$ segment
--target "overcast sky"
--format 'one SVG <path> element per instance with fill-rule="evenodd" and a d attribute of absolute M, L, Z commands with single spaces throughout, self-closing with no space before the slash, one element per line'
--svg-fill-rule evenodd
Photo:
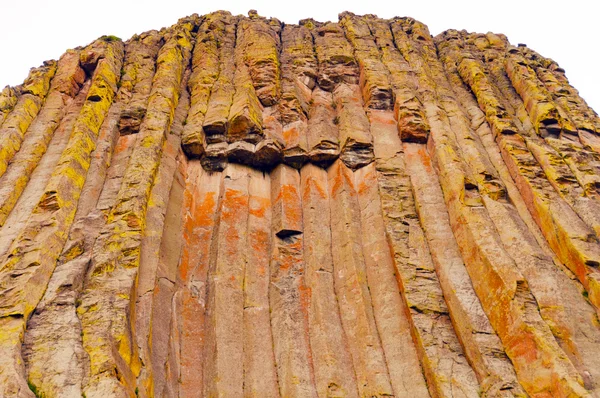
<path fill-rule="evenodd" d="M 337 21 L 337 13 L 347 10 L 359 14 L 375 14 L 380 17 L 409 16 L 426 23 L 433 35 L 450 28 L 479 32 L 491 31 L 506 34 L 513 44 L 523 43 L 547 57 L 554 59 L 566 70 L 568 78 L 590 105 L 600 113 L 600 84 L 598 71 L 600 63 L 598 6 L 595 1 L 588 0 L 552 1 L 523 0 L 483 1 L 436 1 L 432 0 L 388 1 L 371 0 L 351 1 L 280 0 L 276 1 L 254 0 L 239 1 L 225 0 L 212 1 L 164 0 L 101 0 L 97 1 L 65 0 L 44 1 L 40 0 L 17 1 L 0 0 L 0 87 L 19 84 L 25 78 L 30 67 L 38 66 L 45 60 L 58 58 L 66 49 L 87 44 L 102 35 L 115 35 L 125 40 L 134 34 L 171 25 L 179 18 L 195 13 L 202 15 L 222 8 L 236 14 L 247 14 L 248 9 L 257 9 L 260 15 L 277 18 L 286 23 L 296 23 L 301 19 L 311 17 L 320 21 Z"/>

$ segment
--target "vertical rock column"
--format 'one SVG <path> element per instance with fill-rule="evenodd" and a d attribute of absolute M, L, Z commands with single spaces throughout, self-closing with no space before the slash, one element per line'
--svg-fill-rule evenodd
<path fill-rule="evenodd" d="M 394 394 L 388 373 L 388 369 L 377 328 L 371 296 L 367 280 L 366 266 L 361 244 L 360 211 L 352 173 L 341 161 L 337 161 L 328 170 L 330 197 L 332 240 L 333 244 L 332 248 L 336 293 L 342 321 L 354 367 L 360 396 L 393 396 Z"/>
<path fill-rule="evenodd" d="M 529 394 L 550 390 L 557 394 L 586 395 L 582 380 L 557 344 L 548 327 L 539 316 L 539 309 L 523 275 L 519 272 L 514 261 L 502 246 L 492 221 L 481 203 L 487 200 L 500 200 L 486 184 L 487 166 L 477 147 L 456 147 L 455 139 L 459 141 L 462 130 L 456 128 L 465 124 L 460 108 L 452 100 L 442 102 L 448 116 L 449 126 L 439 125 L 433 126 L 434 117 L 429 117 L 432 128 L 432 134 L 428 142 L 438 171 L 452 229 L 478 297 L 514 365 L 520 382 Z M 433 46 L 433 42 L 423 26 L 411 20 L 398 20 L 393 26 L 396 40 L 409 40 L 412 50 L 407 51 L 413 65 L 423 65 L 421 70 L 434 82 L 439 94 L 445 93 L 448 85 Z M 422 57 L 426 62 L 415 60 L 416 56 Z M 518 384 L 514 381 L 512 388 L 519 389 Z M 512 368 L 507 366 L 507 371 L 512 372 Z M 420 35 L 423 39 L 415 40 Z"/>
<path fill-rule="evenodd" d="M 137 296 L 135 282 L 140 259 L 140 243 L 144 228 L 148 201 L 158 168 L 164 144 L 178 101 L 184 70 L 188 64 L 191 48 L 191 31 L 195 22 L 190 19 L 181 21 L 167 32 L 165 43 L 158 55 L 157 68 L 145 118 L 140 128 L 138 144 L 133 150 L 114 206 L 109 213 L 107 222 L 94 246 L 90 270 L 86 279 L 78 314 L 82 322 L 84 347 L 90 356 L 91 371 L 89 381 L 84 391 L 88 397 L 104 395 L 108 390 L 119 395 L 135 389 L 135 378 L 141 369 L 134 338 L 135 334 L 131 324 L 134 318 L 135 302 L 132 298 Z"/>
<path fill-rule="evenodd" d="M 497 55 L 493 47 L 498 36 L 491 34 L 485 35 L 448 31 L 436 38 L 436 45 L 449 75 L 463 79 L 471 87 L 473 94 L 458 84 L 454 86 L 457 97 L 472 117 L 473 123 L 479 125 L 477 132 L 483 143 L 490 158 L 502 179 L 512 203 L 500 203 L 486 199 L 485 204 L 506 249 L 514 259 L 517 266 L 526 278 L 540 309 L 541 316 L 548 325 L 560 346 L 567 354 L 584 380 L 585 387 L 590 390 L 597 388 L 597 356 L 600 333 L 594 322 L 594 310 L 580 292 L 581 287 L 560 269 L 564 265 L 553 262 L 552 253 L 527 209 L 526 205 L 511 177 L 494 141 L 493 131 L 504 131 L 503 134 L 515 134 L 520 131 L 507 110 L 512 108 L 500 92 L 494 88 L 500 85 L 491 83 L 494 78 L 485 67 L 482 60 L 485 53 Z M 489 124 L 482 122 L 487 118 Z"/>
<path fill-rule="evenodd" d="M 389 71 L 390 81 L 396 97 L 396 120 L 393 112 L 384 110 L 371 110 L 368 114 L 374 141 L 375 165 L 385 227 L 396 270 L 396 276 L 412 325 L 412 334 L 431 396 L 452 396 L 454 391 L 461 391 L 467 396 L 477 396 L 479 389 L 479 383 L 465 356 L 463 349 L 452 325 L 448 310 L 423 231 L 419 223 L 411 189 L 411 185 L 405 164 L 400 136 L 409 140 L 421 140 L 428 135 L 429 127 L 425 119 L 421 103 L 416 94 L 416 79 L 408 64 L 395 46 L 391 30 L 387 21 L 366 17 L 353 17 L 350 22 L 358 24 L 365 20 L 376 44 L 383 63 Z M 412 108 L 408 113 L 407 104 L 411 104 Z"/>
<path fill-rule="evenodd" d="M 273 339 L 271 328 L 269 298 L 271 241 L 271 222 L 272 214 L 270 177 L 257 170 L 250 170 L 249 193 L 249 206 L 247 240 L 248 253 L 244 277 L 244 313 L 243 317 L 244 331 L 244 397 L 279 397 L 279 389 L 275 361 Z"/>
<path fill-rule="evenodd" d="M 210 254 L 210 267 L 208 275 L 207 308 L 204 353 L 204 396 L 217 396 L 223 394 L 229 396 L 243 396 L 244 392 L 244 277 L 248 254 L 247 247 L 247 234 L 249 211 L 249 173 L 248 167 L 231 163 L 227 166 L 223 173 L 219 210 L 218 229 L 213 238 Z"/>
<path fill-rule="evenodd" d="M 411 338 L 411 327 L 404 302 L 401 297 L 394 275 L 394 267 L 390 249 L 387 243 L 375 166 L 367 163 L 374 157 L 370 143 L 362 148 L 368 154 L 362 162 L 348 162 L 348 152 L 342 152 L 341 160 L 358 168 L 354 174 L 354 182 L 360 210 L 361 222 L 361 237 L 366 269 L 378 331 L 381 339 L 395 396 L 428 396 L 426 384 L 422 372 L 415 347 Z M 350 13 L 341 14 L 340 24 L 344 27 L 346 36 L 353 45 L 360 72 L 360 86 L 365 107 L 368 112 L 374 109 L 392 110 L 393 92 L 388 71 L 381 59 L 379 49 L 366 22 Z M 362 107 L 359 93 L 353 92 L 341 101 L 343 105 L 340 109 L 340 131 L 343 136 L 346 129 L 368 132 L 367 139 L 371 141 L 370 122 L 363 109 L 350 108 L 347 104 Z M 334 98 L 339 95 L 341 84 L 334 92 Z M 344 120 L 347 113 L 352 116 L 348 120 Z"/>
<path fill-rule="evenodd" d="M 282 92 L 279 104 L 283 128 L 282 132 L 285 143 L 283 154 L 283 162 L 295 168 L 300 168 L 308 159 L 308 112 L 311 95 L 316 83 L 315 79 L 316 71 L 316 61 L 312 36 L 306 26 L 285 25 L 282 30 L 281 72 L 282 78 L 281 88 Z"/>
<path fill-rule="evenodd" d="M 387 110 L 392 109 L 394 96 L 390 73 L 383 61 L 379 48 L 376 42 L 371 29 L 365 17 L 358 17 L 351 13 L 345 12 L 340 15 L 340 24 L 344 29 L 346 36 L 354 47 L 355 56 L 358 61 L 360 73 L 360 85 L 362 94 L 366 107 L 370 109 Z"/>
<path fill-rule="evenodd" d="M 317 392 L 319 396 L 339 396 L 358 397 L 357 382 L 347 340 L 342 326 L 334 284 L 334 275 L 332 251 L 331 213 L 329 207 L 329 192 L 327 171 L 315 165 L 308 164 L 301 169 L 302 214 L 305 239 L 304 243 L 305 271 L 306 286 L 310 293 L 310 300 L 308 310 L 309 335 Z"/>
<path fill-rule="evenodd" d="M 403 158 L 402 147 L 393 113 L 388 111 L 373 111 L 369 114 L 374 140 L 374 148 L 378 187 L 388 242 L 394 258 L 397 279 L 412 325 L 412 334 L 431 395 L 435 397 L 452 397 L 455 391 L 461 391 L 467 396 L 477 396 L 479 392 L 479 383 L 465 356 L 465 353 L 456 335 L 423 231 L 420 225 L 412 194 L 410 180 Z"/>
<path fill-rule="evenodd" d="M 58 63 L 56 74 L 52 80 L 47 99 L 38 116 L 29 127 L 28 132 L 24 137 L 21 150 L 12 158 L 5 174 L 0 177 L 0 227 L 4 223 L 30 179 L 30 175 L 39 163 L 64 115 L 67 108 L 79 91 L 85 79 L 85 73 L 79 65 L 79 51 L 70 50 L 62 56 Z"/>
<path fill-rule="evenodd" d="M 241 146 L 238 150 L 237 145 L 247 145 L 242 143 L 230 145 L 230 158 L 235 161 L 235 152 L 241 151 L 240 162 L 253 165 L 258 168 L 267 169 L 271 168 L 282 160 L 282 152 L 285 145 L 282 132 L 281 117 L 278 104 L 281 94 L 281 70 L 280 60 L 282 23 L 276 19 L 267 19 L 259 16 L 252 10 L 248 19 L 241 20 L 238 29 L 238 43 L 236 47 L 236 54 L 242 54 L 236 62 L 237 72 L 242 72 L 246 67 L 251 84 L 246 89 L 245 97 L 247 121 L 252 121 L 243 128 L 250 132 L 256 130 L 245 141 L 256 141 L 254 147 L 248 147 L 249 153 L 244 154 L 245 150 Z M 236 75 L 236 85 L 245 79 L 244 74 Z M 235 96 L 233 106 L 237 106 Z M 254 133 L 258 135 L 253 138 Z"/>
<path fill-rule="evenodd" d="M 163 395 L 174 383 L 169 383 L 170 374 L 166 374 L 165 370 L 171 346 L 172 300 L 174 293 L 182 243 L 184 210 L 182 207 L 187 165 L 186 158 L 181 148 L 181 132 L 189 107 L 189 97 L 186 87 L 190 72 L 187 68 L 181 81 L 180 96 L 171 126 L 168 131 L 155 181 L 150 196 L 146 213 L 146 224 L 142 235 L 139 272 L 137 277 L 135 323 L 137 343 L 140 350 L 140 359 L 145 366 L 138 379 L 138 391 L 145 387 L 149 390 L 148 395 Z"/>
<path fill-rule="evenodd" d="M 41 298 L 56 264 L 57 259 L 67 238 L 67 234 L 75 215 L 76 209 L 95 145 L 98 132 L 114 96 L 123 55 L 123 46 L 120 41 L 107 43 L 102 58 L 97 60 L 92 78 L 92 84 L 86 101 L 73 127 L 68 144 L 50 178 L 46 185 L 45 191 L 35 208 L 25 227 L 13 243 L 7 261 L 1 266 L 0 277 L 1 301 L 0 328 L 4 331 L 0 349 L 4 363 L 1 367 L 2 395 L 9 397 L 27 393 L 28 387 L 24 379 L 23 366 L 20 350 L 26 322 Z"/>
<path fill-rule="evenodd" d="M 0 177 L 4 174 L 11 160 L 21 147 L 21 144 L 30 125 L 38 114 L 45 100 L 50 88 L 50 82 L 56 73 L 57 65 L 56 61 L 50 61 L 45 65 L 32 70 L 21 88 L 21 94 L 11 113 L 8 114 L 0 130 Z"/>
<path fill-rule="evenodd" d="M 223 13 L 217 12 L 205 16 L 199 28 L 192 58 L 192 72 L 188 82 L 188 86 L 190 94 L 190 108 L 182 134 L 182 146 L 186 154 L 191 157 L 202 157 L 205 153 L 207 142 L 203 127 L 204 120 L 213 88 L 218 79 L 223 80 L 222 69 L 227 66 L 229 61 L 221 55 L 224 45 L 222 36 L 227 33 L 229 17 Z"/>
<path fill-rule="evenodd" d="M 105 216 L 117 197 L 118 187 L 126 167 L 126 161 L 135 142 L 135 136 L 120 137 L 118 123 L 122 109 L 132 99 L 143 97 L 144 76 L 153 75 L 156 50 L 147 40 L 159 35 L 143 35 L 126 43 L 121 86 L 100 130 L 96 149 L 93 153 L 88 174 L 94 177 L 86 179 L 73 224 L 69 232 L 69 237 L 58 260 L 55 270 L 42 300 L 28 324 L 25 337 L 25 358 L 29 381 L 40 393 L 51 396 L 61 393 L 81 396 L 83 380 L 86 376 L 87 366 L 87 355 L 83 347 L 80 321 L 76 313 L 76 308 L 92 253 L 94 243 L 106 221 Z M 47 335 L 55 335 L 53 347 L 48 350 Z M 61 76 L 60 68 L 53 83 Z M 144 55 L 150 60 L 144 63 Z M 79 67 L 79 55 L 75 65 Z"/>
<path fill-rule="evenodd" d="M 234 51 L 236 43 L 236 37 L 238 18 L 224 12 L 215 13 L 218 17 L 208 26 L 214 30 L 214 39 L 210 35 L 207 40 L 217 40 L 219 70 L 217 79 L 212 86 L 206 112 L 202 124 L 206 142 L 205 155 L 202 159 L 204 166 L 211 169 L 222 170 L 225 166 L 227 146 L 226 133 L 228 129 L 228 118 L 235 91 L 233 83 L 235 70 Z"/>
<path fill-rule="evenodd" d="M 308 306 L 310 298 L 305 281 L 305 266 L 303 253 L 304 245 L 302 210 L 300 187 L 300 177 L 298 171 L 286 165 L 279 165 L 271 173 L 272 231 L 272 252 L 270 265 L 271 275 L 269 294 L 274 350 L 281 397 L 293 396 L 316 397 L 317 393 L 313 371 L 308 328 Z"/>
<path fill-rule="evenodd" d="M 203 390 L 203 382 L 205 361 L 203 351 L 206 340 L 206 317 L 209 261 L 212 242 L 216 239 L 215 235 L 219 216 L 219 202 L 222 174 L 212 173 L 204 170 L 199 160 L 191 160 L 188 165 L 183 207 L 185 207 L 182 254 L 178 269 L 177 290 L 175 294 L 176 316 L 176 337 L 180 345 L 180 355 L 179 359 L 180 373 L 179 392 L 180 396 L 191 396 Z"/>
<path fill-rule="evenodd" d="M 323 166 L 331 164 L 340 154 L 340 143 L 341 139 L 338 127 L 340 120 L 336 110 L 338 105 L 334 100 L 332 93 L 338 83 L 357 84 L 358 80 L 356 63 L 350 45 L 345 38 L 340 27 L 333 23 L 321 24 L 311 20 L 305 20 L 300 23 L 310 29 L 313 37 L 317 62 L 316 77 L 317 86 L 313 89 L 312 97 L 309 101 L 308 142 L 309 158 L 312 163 Z"/>
<path fill-rule="evenodd" d="M 252 33 L 249 26 L 252 23 L 246 19 L 242 19 L 238 23 L 236 34 L 236 44 L 234 53 L 235 69 L 233 83 L 235 89 L 227 122 L 227 143 L 243 142 L 249 144 L 256 144 L 263 138 L 263 123 L 261 106 L 251 78 L 249 68 L 246 64 L 245 60 L 249 55 L 246 48 L 251 41 L 259 39 L 259 37 L 251 37 Z M 252 146 L 248 151 L 252 152 L 254 148 Z M 243 152 L 246 148 L 240 148 Z"/>
<path fill-rule="evenodd" d="M 408 310 L 401 298 L 398 286 L 394 277 L 394 267 L 390 249 L 386 240 L 382 209 L 378 189 L 378 182 L 375 165 L 371 164 L 358 170 L 354 173 L 355 185 L 360 210 L 361 236 L 367 276 L 373 304 L 374 314 L 395 397 L 428 397 L 427 387 L 411 335 L 411 327 L 407 314 Z"/>
<path fill-rule="evenodd" d="M 357 169 L 373 161 L 372 142 L 368 120 L 363 109 L 361 90 L 358 84 L 359 69 L 354 56 L 352 46 L 347 40 L 340 26 L 332 24 L 327 24 L 316 29 L 316 46 L 319 63 L 319 75 L 318 84 L 322 89 L 333 92 L 333 108 L 338 111 L 332 122 L 338 127 L 342 161 L 350 168 Z"/>

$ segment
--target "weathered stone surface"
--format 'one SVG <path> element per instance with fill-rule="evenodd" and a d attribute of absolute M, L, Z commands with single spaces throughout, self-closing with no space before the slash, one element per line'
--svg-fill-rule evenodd
<path fill-rule="evenodd" d="M 227 120 L 235 90 L 233 84 L 233 80 L 235 68 L 234 57 L 234 50 L 236 42 L 236 33 L 238 19 L 227 12 L 217 12 L 206 16 L 208 26 L 202 31 L 208 34 L 204 40 L 200 36 L 201 42 L 206 42 L 209 47 L 207 51 L 206 70 L 201 74 L 210 73 L 205 77 L 212 86 L 208 89 L 210 94 L 206 111 L 202 123 L 202 127 L 208 143 L 224 142 L 227 129 Z M 210 72 L 219 74 L 213 84 Z M 219 72 L 213 70 L 215 61 Z M 194 102 L 194 93 L 192 93 L 192 105 Z M 211 54 L 211 50 L 217 52 L 217 54 Z M 197 138 L 197 144 L 202 143 Z"/>
<path fill-rule="evenodd" d="M 1 127 L 8 114 L 9 114 L 16 104 L 18 100 L 18 91 L 14 87 L 6 86 L 0 93 L 0 113 L 1 111 L 0 119 L 0 127 Z"/>
<path fill-rule="evenodd" d="M 0 131 L 0 176 L 4 175 L 9 163 L 13 157 L 19 150 L 25 135 L 30 125 L 39 112 L 46 98 L 50 85 L 50 81 L 56 72 L 57 64 L 54 60 L 45 65 L 31 70 L 30 74 L 24 83 L 21 89 L 22 93 L 12 111 L 6 117 Z"/>
<path fill-rule="evenodd" d="M 315 87 L 316 65 L 316 58 L 314 54 L 313 41 L 309 30 L 304 26 L 285 25 L 281 34 L 282 39 L 281 64 L 282 73 L 281 96 L 279 103 L 281 118 L 283 126 L 282 132 L 285 143 L 284 158 L 285 163 L 297 168 L 301 167 L 308 159 L 308 140 L 307 111 L 310 105 L 311 90 Z"/>
<path fill-rule="evenodd" d="M 73 221 L 90 162 L 92 152 L 96 146 L 98 132 L 115 95 L 118 73 L 121 67 L 123 54 L 123 44 L 118 41 L 105 44 L 103 58 L 99 60 L 91 78 L 92 82 L 85 102 L 73 126 L 68 143 L 49 179 L 42 195 L 25 225 L 10 247 L 8 256 L 0 268 L 1 308 L 0 322 L 3 333 L 1 350 L 3 359 L 0 390 L 4 396 L 23 396 L 29 389 L 24 377 L 24 372 L 20 349 L 27 321 L 41 299 L 67 238 L 68 231 Z"/>
<path fill-rule="evenodd" d="M 309 158 L 312 163 L 325 166 L 330 164 L 339 156 L 340 150 L 340 144 L 338 128 L 339 119 L 336 115 L 333 100 L 333 96 L 328 92 L 317 87 L 313 90 L 311 100 L 312 104 L 310 108 L 309 115 L 307 137 L 307 141 L 309 153 Z"/>
<path fill-rule="evenodd" d="M 205 326 L 206 321 L 208 277 L 211 245 L 214 239 L 219 211 L 219 202 L 221 183 L 221 173 L 206 173 L 198 161 L 189 161 L 187 172 L 186 187 L 184 193 L 184 205 L 185 209 L 182 256 L 179 265 L 177 283 L 178 289 L 175 294 L 177 308 L 176 327 L 180 350 L 180 380 L 179 391 L 181 396 L 194 395 L 203 388 L 203 349 L 205 342 L 206 331 Z"/>
<path fill-rule="evenodd" d="M 351 86 L 344 84 L 340 84 L 334 91 L 333 95 L 334 101 L 338 110 L 338 115 L 334 120 L 334 124 L 338 125 L 339 136 L 341 148 L 340 158 L 346 165 L 352 169 L 356 169 L 365 166 L 373 161 L 372 138 L 370 131 L 368 119 L 363 109 L 358 85 Z"/>
<path fill-rule="evenodd" d="M 390 81 L 389 72 L 382 61 L 380 56 L 379 49 L 366 20 L 351 13 L 342 13 L 340 16 L 340 24 L 345 30 L 347 36 L 355 49 L 355 56 L 358 60 L 360 72 L 360 85 L 364 100 L 368 108 L 385 110 L 386 109 L 391 109 L 393 105 L 393 91 Z"/>
<path fill-rule="evenodd" d="M 569 357 L 583 378 L 585 387 L 592 391 L 597 388 L 594 363 L 597 357 L 591 353 L 597 351 L 597 328 L 593 326 L 594 310 L 587 304 L 582 304 L 585 300 L 577 287 L 563 271 L 553 265 L 553 261 L 562 268 L 557 259 L 552 258 L 551 251 L 538 230 L 501 157 L 493 140 L 492 125 L 498 131 L 503 131 L 498 126 L 495 112 L 487 116 L 491 126 L 479 122 L 487 117 L 483 112 L 485 105 L 480 102 L 482 110 L 478 110 L 475 98 L 458 84 L 454 89 L 463 106 L 468 109 L 474 124 L 479 125 L 477 132 L 487 153 L 498 172 L 500 178 L 512 203 L 497 203 L 491 200 L 486 200 L 485 205 L 499 233 L 504 246 L 514 259 L 517 266 L 527 279 L 532 293 L 539 305 L 542 318 L 550 325 L 553 334 L 561 347 Z M 473 42 L 488 50 L 497 37 L 489 35 L 465 35 L 464 33 L 450 32 L 452 40 L 442 40 L 447 34 L 437 38 L 446 69 L 452 75 L 458 76 L 456 57 L 461 55 L 464 47 L 450 45 L 457 42 L 470 47 L 473 61 L 479 49 L 474 47 Z M 552 145 L 571 148 L 567 142 L 547 138 Z M 489 100 L 501 103 L 502 94 L 497 90 L 488 94 L 497 96 Z M 479 73 L 479 80 L 492 78 Z M 581 157 L 568 155 L 567 159 L 575 157 L 581 163 Z M 481 63 L 478 64 L 479 71 L 485 73 Z M 474 89 L 475 95 L 480 96 L 480 90 Z M 561 304 L 557 306 L 557 297 L 561 297 Z M 505 132 L 503 134 L 514 134 L 518 131 Z"/>
<path fill-rule="evenodd" d="M 191 48 L 190 35 L 194 23 L 193 19 L 187 19 L 171 28 L 157 58 L 157 67 L 148 103 L 148 111 L 124 173 L 115 202 L 108 213 L 106 223 L 94 245 L 90 267 L 77 311 L 82 321 L 83 344 L 90 358 L 90 375 L 84 390 L 86 396 L 100 396 L 108 390 L 115 394 L 126 394 L 136 389 L 136 378 L 140 372 L 141 364 L 134 335 L 135 303 L 132 297 L 137 297 L 136 279 L 140 262 L 140 246 L 146 223 L 148 204 L 160 163 L 164 143 L 174 116 L 185 68 L 188 63 Z"/>
<path fill-rule="evenodd" d="M 271 221 L 271 188 L 269 178 L 257 170 L 250 170 L 247 245 L 254 249 L 248 252 L 244 278 L 244 313 L 243 317 L 244 331 L 244 396 L 251 397 L 278 396 L 279 392 L 270 319 L 269 290 L 270 277 Z"/>
<path fill-rule="evenodd" d="M 296 26 L 249 11 L 247 17 L 223 11 L 183 18 L 173 26 L 136 35 L 124 42 L 113 36 L 104 36 L 32 71 L 23 84 L 0 91 L 0 397 L 184 397 L 201 396 L 290 397 L 584 397 L 600 395 L 600 121 L 555 62 L 522 45 L 515 47 L 501 34 L 448 30 L 433 38 L 425 25 L 410 18 L 380 19 L 373 15 L 339 14 L 339 23 L 302 20 Z"/>
<path fill-rule="evenodd" d="M 361 238 L 360 210 L 352 172 L 340 161 L 336 161 L 328 171 L 331 217 L 332 240 L 336 243 L 332 247 L 335 284 L 343 327 L 346 334 L 356 374 L 359 396 L 390 396 L 394 394 L 374 313 L 372 298 L 367 279 L 367 273 Z"/>
<path fill-rule="evenodd" d="M 309 293 L 305 280 L 304 243 L 302 209 L 300 186 L 300 176 L 298 171 L 286 165 L 280 165 L 272 172 L 271 189 L 271 201 L 273 206 L 272 241 L 270 272 L 269 298 L 271 310 L 271 323 L 273 335 L 273 344 L 281 397 L 294 396 L 316 397 L 317 393 L 310 349 L 308 314 Z"/>
<path fill-rule="evenodd" d="M 313 244 L 305 245 L 304 252 L 306 268 L 305 273 L 306 285 L 310 292 L 308 310 L 308 318 L 310 342 L 318 396 L 337 395 L 357 397 L 356 380 L 348 345 L 342 325 L 334 285 L 334 272 L 332 250 L 331 213 L 329 207 L 329 195 L 327 172 L 319 167 L 310 164 L 301 169 L 302 210 L 305 239 Z"/>
<path fill-rule="evenodd" d="M 23 140 L 23 150 L 18 151 L 11 160 L 10 166 L 0 178 L 0 225 L 2 225 L 10 213 L 27 184 L 31 174 L 46 151 L 55 131 L 63 118 L 67 108 L 73 101 L 83 83 L 84 74 L 79 65 L 79 53 L 75 51 L 69 51 L 58 62 L 57 70 L 45 103 L 38 116 L 29 127 L 28 133 Z M 71 85 L 75 82 L 76 91 Z"/>
<path fill-rule="evenodd" d="M 409 309 L 409 318 L 411 322 L 411 330 L 431 395 L 436 396 L 452 396 L 455 390 L 462 391 L 465 396 L 478 396 L 479 386 L 476 375 L 467 361 L 464 352 L 453 328 L 439 279 L 436 273 L 428 244 L 419 221 L 411 189 L 410 179 L 404 160 L 402 144 L 398 135 L 393 114 L 389 112 L 378 112 L 374 111 L 369 114 L 374 138 L 375 164 L 377 170 L 378 186 L 382 204 L 383 219 L 386 227 L 387 237 L 393 255 L 397 281 L 404 301 Z"/>
<path fill-rule="evenodd" d="M 363 251 L 365 259 L 366 273 L 370 288 L 374 313 L 394 393 L 396 397 L 428 396 L 427 387 L 419 363 L 415 347 L 411 344 L 409 323 L 405 303 L 401 300 L 398 287 L 394 277 L 394 271 L 391 253 L 387 245 L 381 205 L 378 189 L 377 173 L 373 164 L 358 170 L 355 174 L 355 187 L 357 194 L 361 217 Z"/>

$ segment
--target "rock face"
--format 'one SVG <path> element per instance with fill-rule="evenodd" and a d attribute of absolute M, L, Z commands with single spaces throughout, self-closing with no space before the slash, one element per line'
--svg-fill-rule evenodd
<path fill-rule="evenodd" d="M 600 118 L 580 97 L 557 64 L 522 45 L 514 48 L 503 35 L 449 30 L 433 38 L 424 24 L 409 18 L 382 19 L 343 12 L 336 23 L 305 20 L 290 26 L 251 11 L 247 18 L 220 11 L 205 16 L 191 15 L 169 28 L 138 34 L 125 42 L 108 35 L 32 70 L 23 84 L 0 91 L 0 397 L 515 397 L 600 397 Z"/>

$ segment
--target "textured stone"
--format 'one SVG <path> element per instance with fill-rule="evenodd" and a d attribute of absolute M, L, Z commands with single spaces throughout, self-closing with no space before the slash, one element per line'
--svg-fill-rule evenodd
<path fill-rule="evenodd" d="M 301 169 L 301 180 L 304 235 L 307 241 L 315 243 L 305 246 L 304 252 L 306 268 L 305 275 L 306 285 L 310 293 L 308 309 L 309 335 L 315 374 L 315 382 L 318 396 L 334 396 L 339 395 L 357 397 L 356 378 L 352 364 L 347 340 L 342 326 L 334 285 L 334 272 L 332 250 L 331 214 L 329 208 L 329 195 L 327 171 L 313 165 L 308 165 Z"/>
<path fill-rule="evenodd" d="M 33 69 L 23 84 L 0 91 L 0 397 L 181 397 L 204 396 L 287 397 L 581 397 L 600 395 L 600 118 L 581 98 L 557 63 L 522 45 L 512 47 L 505 35 L 448 30 L 433 38 L 425 25 L 411 18 L 382 19 L 343 11 L 337 23 L 307 19 L 288 25 L 250 10 L 246 17 L 223 11 L 183 18 L 172 26 L 135 35 L 125 42 L 108 35 Z"/>
<path fill-rule="evenodd" d="M 6 117 L 0 131 L 0 177 L 5 173 L 9 163 L 20 148 L 25 135 L 30 125 L 39 112 L 46 97 L 50 86 L 50 81 L 56 72 L 57 64 L 54 60 L 45 65 L 32 70 L 21 88 L 22 94 L 17 101 L 12 111 Z"/>
<path fill-rule="evenodd" d="M 56 265 L 56 261 L 61 252 L 74 217 L 91 159 L 91 154 L 95 147 L 99 129 L 115 94 L 118 75 L 122 62 L 123 46 L 121 41 L 103 44 L 105 51 L 102 58 L 96 64 L 87 98 L 73 126 L 68 143 L 45 186 L 44 191 L 23 229 L 12 243 L 8 257 L 0 269 L 0 286 L 2 290 L 0 303 L 1 313 L 0 321 L 3 331 L 2 357 L 5 362 L 2 367 L 0 390 L 5 397 L 18 396 L 28 390 L 26 382 L 23 377 L 23 363 L 19 348 L 22 342 L 26 323 L 40 300 Z"/>

